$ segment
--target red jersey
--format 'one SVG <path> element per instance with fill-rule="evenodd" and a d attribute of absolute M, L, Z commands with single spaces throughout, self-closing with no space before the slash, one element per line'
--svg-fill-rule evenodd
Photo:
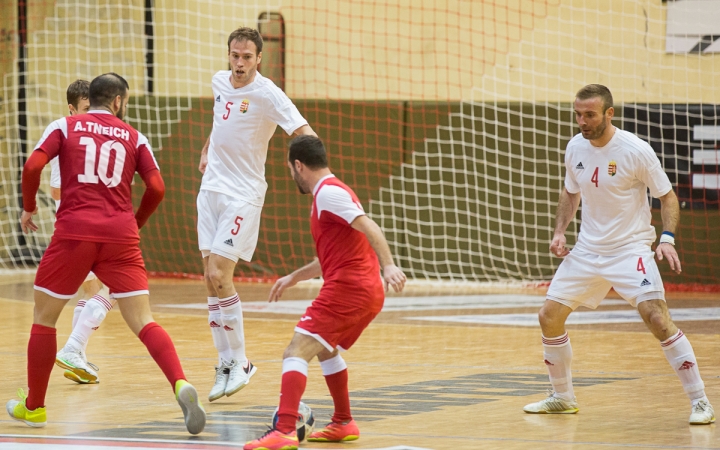
<path fill-rule="evenodd" d="M 379 263 L 375 252 L 364 234 L 352 228 L 351 224 L 357 217 L 365 214 L 357 196 L 350 188 L 331 174 L 319 181 L 313 192 L 314 196 L 311 215 L 311 229 L 324 279 L 323 291 L 339 289 L 342 294 L 336 297 L 339 302 L 359 297 L 372 299 L 371 309 L 380 310 L 384 299 Z"/>
<path fill-rule="evenodd" d="M 153 170 L 158 170 L 158 166 L 146 137 L 129 125 L 109 112 L 95 110 L 85 114 L 58 119 L 48 126 L 34 150 L 46 153 L 49 159 L 59 155 L 61 182 L 61 206 L 56 216 L 55 237 L 86 241 L 130 244 L 139 242 L 138 226 L 134 215 L 131 194 L 131 184 L 135 171 L 142 176 Z"/>

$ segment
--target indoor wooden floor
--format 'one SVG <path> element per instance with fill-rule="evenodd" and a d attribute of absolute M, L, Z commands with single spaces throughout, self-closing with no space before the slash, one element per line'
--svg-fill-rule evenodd
<path fill-rule="evenodd" d="M 576 415 L 544 416 L 523 414 L 523 404 L 542 399 L 549 385 L 542 359 L 539 326 L 526 324 L 542 303 L 543 290 L 476 289 L 470 286 L 451 289 L 425 284 L 411 286 L 402 298 L 390 297 L 387 308 L 345 357 L 349 367 L 353 411 L 362 433 L 359 441 L 345 444 L 303 444 L 303 448 L 344 449 L 463 449 L 486 448 L 518 449 L 693 448 L 720 448 L 720 435 L 715 426 L 688 426 L 689 403 L 658 344 L 640 322 L 617 318 L 634 311 L 611 297 L 596 312 L 576 312 L 582 323 L 568 326 L 574 350 L 574 380 L 581 411 Z M 208 415 L 207 428 L 196 438 L 187 434 L 171 388 L 142 345 L 125 326 L 116 307 L 109 315 L 87 347 L 89 360 L 100 367 L 100 384 L 79 386 L 63 378 L 61 369 L 54 368 L 47 397 L 48 427 L 34 430 L 8 418 L 0 419 L 0 449 L 92 449 L 109 446 L 141 448 L 237 448 L 264 432 L 278 398 L 282 353 L 291 336 L 305 299 L 314 298 L 316 284 L 292 289 L 276 310 L 264 310 L 269 285 L 237 284 L 238 290 L 245 305 L 245 330 L 249 356 L 259 370 L 248 387 L 234 396 L 205 404 Z M 205 399 L 213 382 L 216 357 L 208 327 L 203 284 L 194 280 L 153 280 L 150 287 L 155 318 L 172 336 L 188 377 Z M 3 313 L 3 325 L 0 329 L 0 353 L 3 359 L 3 401 L 13 398 L 18 387 L 26 388 L 26 348 L 32 317 L 32 276 L 0 278 L 0 309 Z M 672 310 L 688 321 L 676 321 L 693 343 L 710 400 L 720 407 L 720 356 L 717 332 L 720 316 L 719 295 L 673 294 L 668 302 Z M 311 406 L 320 425 L 328 421 L 332 405 L 318 364 L 312 362 L 304 401 Z M 72 300 L 58 322 L 58 345 L 63 345 L 70 332 Z"/>

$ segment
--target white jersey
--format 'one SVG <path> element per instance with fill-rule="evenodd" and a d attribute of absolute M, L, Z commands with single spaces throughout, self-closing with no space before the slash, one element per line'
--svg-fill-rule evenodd
<path fill-rule="evenodd" d="M 53 188 L 60 189 L 61 187 L 60 169 L 59 164 L 59 159 L 57 156 L 50 160 L 51 171 L 50 180 L 50 186 Z"/>
<path fill-rule="evenodd" d="M 285 93 L 270 80 L 257 73 L 253 82 L 236 90 L 230 82 L 231 71 L 220 71 L 213 76 L 212 85 L 214 99 L 213 124 L 208 151 L 208 164 L 204 173 L 200 189 L 218 192 L 242 199 L 252 204 L 262 206 L 267 188 L 265 177 L 265 165 L 269 142 L 278 124 L 290 135 L 295 131 L 308 123 Z"/>
<path fill-rule="evenodd" d="M 616 128 L 612 139 L 602 148 L 595 147 L 580 134 L 573 137 L 567 145 L 565 160 L 566 171 L 565 188 L 572 194 L 580 192 L 582 203 L 582 222 L 576 248 L 600 255 L 616 255 L 632 249 L 652 245 L 657 235 L 651 223 L 651 213 L 647 193 L 648 187 L 653 197 L 662 197 L 673 188 L 651 146 L 633 134 Z"/>
<path fill-rule="evenodd" d="M 322 190 L 318 193 L 318 189 L 326 179 L 336 177 L 331 174 L 320 179 L 316 184 L 313 190 L 313 194 L 315 199 L 316 212 L 319 219 L 324 210 L 341 218 L 350 225 L 358 217 L 365 214 L 362 206 L 359 202 L 355 203 L 349 191 L 340 186 L 332 184 L 325 185 Z"/>

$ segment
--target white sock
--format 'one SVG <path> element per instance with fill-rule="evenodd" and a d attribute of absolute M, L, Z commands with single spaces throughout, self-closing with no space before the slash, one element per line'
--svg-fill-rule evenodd
<path fill-rule="evenodd" d="M 561 336 L 550 338 L 542 337 L 544 353 L 544 361 L 548 370 L 550 380 L 557 397 L 569 401 L 574 399 L 574 392 L 572 384 L 571 366 L 572 356 L 572 350 L 567 332 Z"/>
<path fill-rule="evenodd" d="M 701 378 L 692 346 L 687 338 L 680 329 L 676 334 L 666 340 L 661 342 L 661 346 L 668 361 L 679 377 L 685 391 L 694 406 L 698 401 L 705 399 L 704 383 Z"/>
<path fill-rule="evenodd" d="M 245 351 L 244 331 L 243 318 L 240 300 L 237 294 L 233 296 L 219 300 L 219 304 L 222 317 L 223 327 L 228 340 L 232 357 L 240 364 L 244 365 L 247 361 Z"/>
<path fill-rule="evenodd" d="M 76 324 L 67 342 L 66 347 L 79 351 L 85 352 L 90 335 L 98 328 L 113 305 L 106 299 L 100 295 L 96 295 L 88 300 L 79 316 Z"/>
<path fill-rule="evenodd" d="M 347 369 L 346 363 L 340 354 L 339 354 L 327 360 L 320 362 L 321 369 L 324 376 L 329 376 Z"/>
<path fill-rule="evenodd" d="M 215 348 L 218 352 L 218 366 L 222 366 L 224 362 L 228 362 L 232 359 L 232 355 L 226 333 L 223 328 L 223 322 L 217 297 L 207 297 L 209 315 L 208 320 Z"/>
<path fill-rule="evenodd" d="M 72 328 L 74 329 L 77 323 L 79 317 L 87 301 L 84 299 L 80 299 L 74 309 L 73 315 Z"/>

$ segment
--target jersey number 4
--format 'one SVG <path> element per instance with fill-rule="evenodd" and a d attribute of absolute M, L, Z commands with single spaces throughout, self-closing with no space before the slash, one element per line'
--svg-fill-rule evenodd
<path fill-rule="evenodd" d="M 599 167 L 596 167 L 591 178 L 591 182 L 595 184 L 596 187 L 598 187 L 598 179 Z"/>
<path fill-rule="evenodd" d="M 100 179 L 107 187 L 112 188 L 118 186 L 121 182 L 126 153 L 126 149 L 121 143 L 111 140 L 102 144 L 99 153 L 99 161 L 97 164 L 97 174 L 96 171 L 97 145 L 94 139 L 90 137 L 85 136 L 80 138 L 79 143 L 85 146 L 85 160 L 84 173 L 77 176 L 80 183 L 94 184 L 98 184 Z M 115 153 L 115 159 L 110 177 L 108 171 L 111 153 L 114 149 Z"/>
<path fill-rule="evenodd" d="M 641 273 L 646 274 L 646 270 L 643 263 L 642 257 L 641 256 L 638 260 L 637 265 L 637 271 L 639 272 L 643 272 Z"/>

